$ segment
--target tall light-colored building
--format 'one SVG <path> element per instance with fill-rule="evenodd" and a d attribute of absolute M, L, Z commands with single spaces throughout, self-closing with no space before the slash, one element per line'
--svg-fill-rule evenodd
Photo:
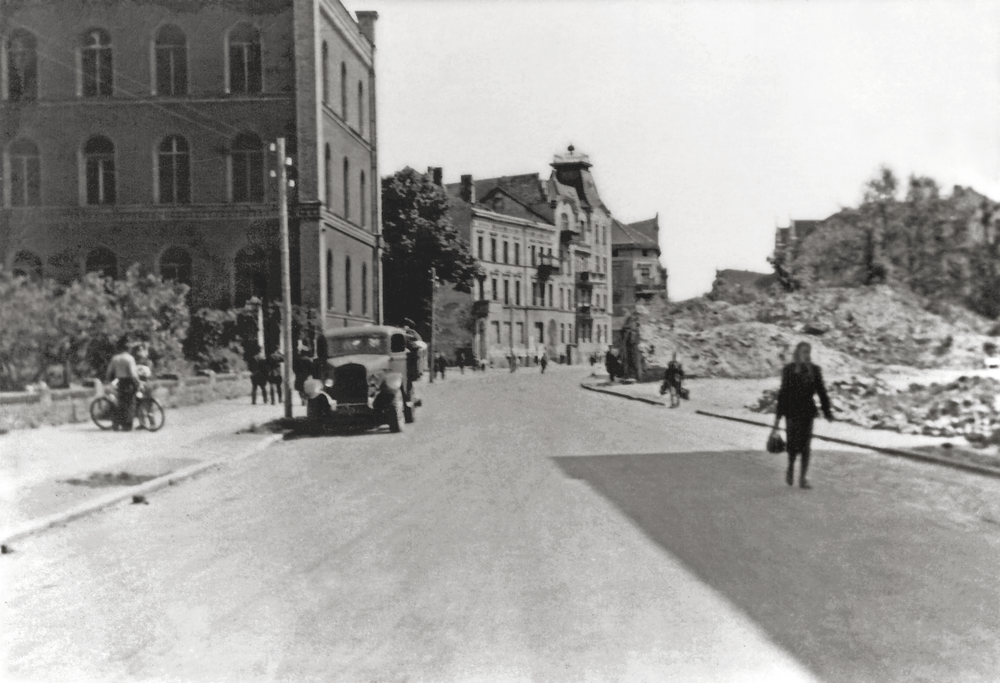
<path fill-rule="evenodd" d="M 3 5 L 0 27 L 0 264 L 16 271 L 68 281 L 92 271 L 119 277 L 131 264 L 190 285 L 192 308 L 238 306 L 254 295 L 266 301 L 280 297 L 277 181 L 270 175 L 280 162 L 270 147 L 279 136 L 287 138 L 297 184 L 290 190 L 293 300 L 319 308 L 324 327 L 338 327 L 374 321 L 379 317 L 378 235 L 380 226 L 375 81 L 374 12 L 349 13 L 337 0 L 292 0 L 270 3 L 206 4 L 196 11 L 183 11 L 184 4 L 129 1 L 97 3 L 80 0 L 42 0 Z"/>
<path fill-rule="evenodd" d="M 451 291 L 439 295 L 437 310 L 456 321 L 449 334 L 442 330 L 440 348 L 451 355 L 463 348 L 497 366 L 505 366 L 513 356 L 523 365 L 545 355 L 551 360 L 576 363 L 602 351 L 610 343 L 611 327 L 610 271 L 612 216 L 598 194 L 588 157 L 570 146 L 565 154 L 555 155 L 548 179 L 532 174 L 475 180 L 469 175 L 462 176 L 461 182 L 446 186 L 453 203 L 452 220 L 469 243 L 483 273 L 471 296 Z"/>

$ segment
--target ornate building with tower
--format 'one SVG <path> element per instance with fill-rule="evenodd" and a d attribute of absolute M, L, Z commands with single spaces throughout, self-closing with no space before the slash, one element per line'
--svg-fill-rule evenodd
<path fill-rule="evenodd" d="M 471 295 L 443 290 L 435 301 L 438 320 L 455 320 L 447 333 L 441 325 L 438 348 L 450 355 L 464 349 L 496 366 L 507 366 L 512 356 L 522 365 L 545 354 L 550 360 L 576 363 L 606 348 L 611 335 L 610 268 L 612 215 L 598 194 L 588 157 L 570 146 L 565 154 L 555 154 L 547 180 L 536 173 L 485 179 L 462 175 L 461 182 L 445 186 L 452 200 L 452 219 L 476 256 L 483 274 Z M 440 182 L 440 169 L 430 169 L 436 181 Z"/>
<path fill-rule="evenodd" d="M 145 1 L 26 0 L 2 4 L 0 62 L 0 264 L 16 272 L 68 281 L 92 271 L 119 277 L 130 264 L 189 285 L 191 308 L 239 306 L 254 296 L 265 302 L 281 298 L 277 185 L 272 173 L 279 164 L 271 145 L 279 137 L 286 137 L 295 185 L 289 191 L 293 301 L 317 308 L 324 328 L 354 325 L 380 320 L 378 237 L 380 228 L 375 81 L 375 12 L 350 13 L 336 0 L 275 0 L 244 3 L 191 4 Z"/>

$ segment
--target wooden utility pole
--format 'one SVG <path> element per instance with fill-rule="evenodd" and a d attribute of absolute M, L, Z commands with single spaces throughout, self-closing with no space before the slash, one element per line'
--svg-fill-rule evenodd
<path fill-rule="evenodd" d="M 279 224 L 281 241 L 282 295 L 283 300 L 282 311 L 282 328 L 285 351 L 283 377 L 285 417 L 292 418 L 292 365 L 296 349 L 293 346 L 289 234 L 287 196 L 287 163 L 285 137 L 278 137 L 276 147 L 278 163 Z"/>

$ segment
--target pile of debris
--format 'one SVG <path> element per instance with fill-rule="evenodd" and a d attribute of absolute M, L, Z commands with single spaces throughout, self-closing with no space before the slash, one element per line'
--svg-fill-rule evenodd
<path fill-rule="evenodd" d="M 881 366 L 893 364 L 923 368 L 963 368 L 983 366 L 985 348 L 996 348 L 998 340 L 988 335 L 994 323 L 959 307 L 927 301 L 911 293 L 882 285 L 868 288 L 827 287 L 788 294 L 763 295 L 751 301 L 736 303 L 699 298 L 677 303 L 653 300 L 648 308 L 638 306 L 647 365 L 665 365 L 675 351 L 689 373 L 701 376 L 732 377 L 764 377 L 777 375 L 784 363 L 790 362 L 793 346 L 804 339 L 812 344 L 814 359 L 829 376 L 872 373 Z"/>
<path fill-rule="evenodd" d="M 902 433 L 946 437 L 963 436 L 972 444 L 1000 444 L 1000 381 L 990 378 L 964 376 L 947 384 L 934 383 L 929 385 L 913 384 L 905 391 L 897 391 L 878 379 L 865 380 L 852 377 L 849 381 L 830 382 L 827 387 L 834 415 L 837 419 L 868 428 L 893 430 Z M 757 404 L 747 407 L 756 412 L 774 414 L 776 405 L 777 391 L 769 390 L 764 392 Z"/>

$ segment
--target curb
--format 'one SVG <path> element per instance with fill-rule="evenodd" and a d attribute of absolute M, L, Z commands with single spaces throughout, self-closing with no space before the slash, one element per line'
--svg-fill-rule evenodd
<path fill-rule="evenodd" d="M 635 396 L 625 393 L 603 388 L 599 388 L 595 386 L 585 383 L 580 383 L 581 388 L 591 391 L 619 397 L 652 405 L 656 405 L 666 407 L 664 402 L 648 398 Z"/>
<path fill-rule="evenodd" d="M 995 478 L 1000 478 L 1000 469 L 988 466 L 951 460 L 932 455 L 911 450 L 877 446 L 835 437 L 814 434 L 812 438 L 840 444 L 863 448 L 889 455 L 927 463 L 939 465 Z M 696 410 L 695 413 L 705 416 L 759 426 L 771 429 L 772 424 L 700 410 Z"/>
<path fill-rule="evenodd" d="M 10 529 L 0 530 L 0 543 L 7 545 L 14 541 L 69 522 L 114 505 L 134 496 L 149 493 L 193 477 L 202 472 L 223 464 L 239 462 L 256 454 L 283 438 L 283 434 L 279 433 L 270 435 L 235 457 L 221 458 L 195 464 L 152 480 L 92 499 L 65 511 L 27 522 Z"/>

